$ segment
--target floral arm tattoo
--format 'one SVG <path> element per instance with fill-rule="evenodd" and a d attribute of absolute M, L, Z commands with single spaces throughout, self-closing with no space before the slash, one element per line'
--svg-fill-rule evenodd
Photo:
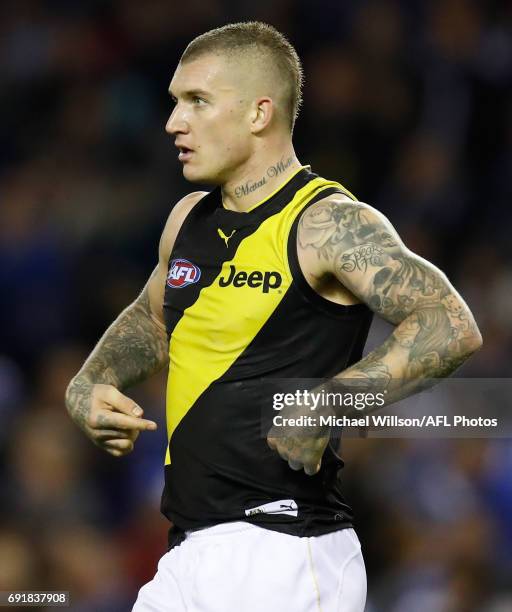
<path fill-rule="evenodd" d="M 298 235 L 298 250 L 314 250 L 325 273 L 334 275 L 343 285 L 377 314 L 396 326 L 390 337 L 378 348 L 340 374 L 335 378 L 364 379 L 369 385 L 373 381 L 395 392 L 389 396 L 389 403 L 432 384 L 434 379 L 448 376 L 481 346 L 481 336 L 470 310 L 443 273 L 430 263 L 408 250 L 385 217 L 365 204 L 336 200 L 325 200 L 310 207 L 301 218 Z"/>

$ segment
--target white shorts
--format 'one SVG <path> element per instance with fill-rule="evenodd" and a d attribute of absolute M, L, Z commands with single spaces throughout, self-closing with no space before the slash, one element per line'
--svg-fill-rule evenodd
<path fill-rule="evenodd" d="M 364 612 L 366 597 L 366 573 L 359 540 L 353 529 L 346 529 L 315 537 L 297 537 L 265 529 L 243 522 L 231 522 L 189 533 L 184 542 L 164 555 L 159 562 L 155 578 L 141 588 L 132 612 Z"/>

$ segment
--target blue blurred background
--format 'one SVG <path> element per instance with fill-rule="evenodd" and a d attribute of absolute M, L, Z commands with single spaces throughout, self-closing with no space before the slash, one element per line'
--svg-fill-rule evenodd
<path fill-rule="evenodd" d="M 165 552 L 167 524 L 158 511 L 165 444 L 163 374 L 132 391 L 133 396 L 160 425 L 158 433 L 142 433 L 132 456 L 116 460 L 94 447 L 69 420 L 63 404 L 64 389 L 106 326 L 138 293 L 156 262 L 158 239 L 172 205 L 193 187 L 183 180 L 173 143 L 163 130 L 169 111 L 168 85 L 182 50 L 193 36 L 227 22 L 258 18 L 286 32 L 303 59 L 306 74 L 305 103 L 294 134 L 298 157 L 320 174 L 337 180 L 390 217 L 410 248 L 443 268 L 471 306 L 484 336 L 484 348 L 464 368 L 464 376 L 508 377 L 512 348 L 511 198 L 512 194 L 512 3 L 504 1 L 319 1 L 149 0 L 3 0 L 0 9 L 0 483 L 0 589 L 69 589 L 75 611 L 116 612 L 129 609 L 139 587 L 153 576 L 158 558 Z M 356 440 L 345 443 L 345 494 L 355 510 L 369 577 L 368 612 L 503 612 L 512 610 L 512 446 L 508 440 Z M 376 324 L 370 344 L 383 336 L 385 328 Z"/>

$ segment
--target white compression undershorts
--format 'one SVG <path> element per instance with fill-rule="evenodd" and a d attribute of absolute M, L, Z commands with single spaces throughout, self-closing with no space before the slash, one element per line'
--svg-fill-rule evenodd
<path fill-rule="evenodd" d="M 366 573 L 359 540 L 353 529 L 345 529 L 315 537 L 297 537 L 261 528 L 245 522 L 231 522 L 189 533 L 185 541 L 160 558 L 155 578 L 141 588 L 132 612 L 363 612 L 366 598 Z"/>

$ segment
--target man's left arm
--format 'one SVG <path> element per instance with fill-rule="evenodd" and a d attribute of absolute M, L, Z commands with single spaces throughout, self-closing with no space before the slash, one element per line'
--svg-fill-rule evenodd
<path fill-rule="evenodd" d="M 338 374 L 332 382 L 332 389 L 337 384 L 357 380 L 368 390 L 386 391 L 387 405 L 433 384 L 435 380 L 448 376 L 482 345 L 482 339 L 475 321 L 467 305 L 442 272 L 433 265 L 407 249 L 395 230 L 384 216 L 366 204 L 334 199 L 320 202 L 310 207 L 302 217 L 298 233 L 298 249 L 304 273 L 311 270 L 316 277 L 332 275 L 357 299 L 367 304 L 375 313 L 396 326 L 388 339 L 358 362 Z M 276 436 L 271 430 L 269 443 L 295 469 L 305 468 L 308 474 L 319 470 L 318 452 L 308 454 L 309 466 L 300 460 L 301 448 L 308 445 L 303 431 L 301 442 L 291 443 L 286 435 Z M 321 448 L 317 433 L 314 449 Z M 287 452 L 288 446 L 293 452 Z"/>
<path fill-rule="evenodd" d="M 405 247 L 402 241 L 387 219 L 375 210 L 364 204 L 331 201 L 323 204 L 329 207 L 332 216 L 337 219 L 337 231 L 326 245 L 308 244 L 307 229 L 299 235 L 299 249 L 316 249 L 318 258 L 325 261 L 325 272 L 333 275 L 360 300 L 368 305 L 375 313 L 396 326 L 392 334 L 383 344 L 360 361 L 340 374 L 339 378 L 388 378 L 406 386 L 411 393 L 423 386 L 425 379 L 443 378 L 450 374 L 481 346 L 482 339 L 474 318 L 465 302 L 440 270 Z M 310 210 L 302 225 L 308 227 L 319 211 Z"/>

